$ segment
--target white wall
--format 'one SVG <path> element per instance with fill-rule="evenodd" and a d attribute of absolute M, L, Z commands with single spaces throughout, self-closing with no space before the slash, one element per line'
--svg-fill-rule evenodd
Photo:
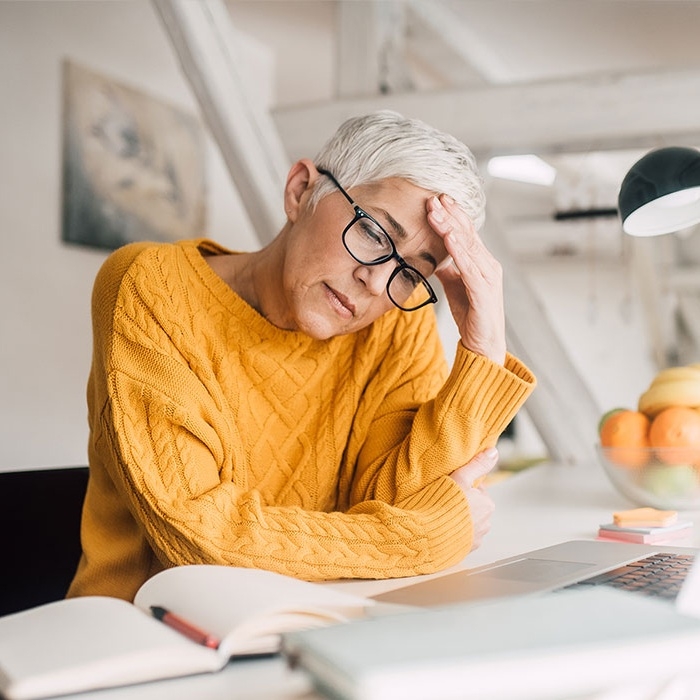
<path fill-rule="evenodd" d="M 61 113 L 61 62 L 65 57 L 196 113 L 196 105 L 149 0 L 121 2 L 7 1 L 0 1 L 0 126 L 0 217 L 6 242 L 0 261 L 0 287 L 3 292 L 0 316 L 0 470 L 85 464 L 87 436 L 85 390 L 91 351 L 89 304 L 92 282 L 105 252 L 62 244 L 60 228 Z M 603 410 L 618 405 L 631 405 L 645 387 L 653 371 L 641 309 L 619 261 L 594 254 L 532 261 L 526 265 L 535 290 L 556 329 Z M 290 28 L 284 1 L 265 4 L 284 27 L 285 37 L 298 37 L 289 50 L 311 45 L 316 59 L 302 77 L 283 65 L 276 65 L 275 100 L 281 104 L 313 98 L 322 99 L 331 93 L 333 45 L 315 21 L 327 25 L 332 19 L 331 3 L 309 2 L 311 16 L 297 18 L 305 32 L 302 41 Z M 241 250 L 259 246 L 215 147 L 209 142 L 209 233 L 224 244 Z M 249 12 L 248 4 L 232 5 L 234 19 L 244 30 L 262 30 L 260 16 Z M 441 308 L 442 326 L 450 356 L 456 339 L 445 307 Z M 254 69 L 260 73 L 260 54 L 249 47 Z M 490 206 L 503 206 L 496 196 Z"/>
<path fill-rule="evenodd" d="M 89 305 L 92 282 L 105 252 L 62 243 L 60 230 L 61 116 L 61 63 L 64 57 L 197 114 L 196 106 L 158 19 L 147 0 L 135 2 L 0 2 L 0 183 L 0 217 L 4 243 L 0 263 L 0 288 L 3 300 L 0 306 L 0 469 L 85 464 L 87 439 L 85 391 L 91 352 Z M 208 231 L 225 245 L 250 250 L 258 245 L 216 149 L 208 142 Z"/>

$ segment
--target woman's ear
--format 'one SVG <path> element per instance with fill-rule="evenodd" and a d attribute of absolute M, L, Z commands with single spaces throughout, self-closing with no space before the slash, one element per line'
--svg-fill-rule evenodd
<path fill-rule="evenodd" d="M 285 212 L 288 220 L 294 222 L 297 220 L 300 210 L 304 206 L 307 199 L 319 174 L 313 162 L 308 159 L 301 159 L 293 164 L 289 171 L 284 192 L 284 202 Z"/>

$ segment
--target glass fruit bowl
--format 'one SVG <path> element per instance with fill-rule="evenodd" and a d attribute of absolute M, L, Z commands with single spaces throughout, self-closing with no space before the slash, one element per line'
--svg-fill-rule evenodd
<path fill-rule="evenodd" d="M 598 450 L 603 467 L 610 480 L 619 492 L 638 505 L 673 510 L 700 510 L 700 447 L 666 447 L 648 448 L 626 447 L 603 447 L 599 445 Z"/>

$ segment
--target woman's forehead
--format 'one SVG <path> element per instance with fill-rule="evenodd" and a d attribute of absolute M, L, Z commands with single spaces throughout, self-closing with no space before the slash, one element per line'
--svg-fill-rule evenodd
<path fill-rule="evenodd" d="M 382 225 L 389 225 L 388 232 L 392 235 L 396 235 L 398 240 L 409 238 L 414 231 L 428 225 L 426 203 L 433 193 L 417 186 L 404 179 L 396 178 L 391 178 L 380 181 L 352 188 L 351 193 L 357 205 L 380 218 Z"/>
<path fill-rule="evenodd" d="M 429 190 L 423 188 L 404 178 L 396 177 L 392 177 L 352 187 L 353 191 L 365 193 L 366 192 L 371 196 L 383 198 L 394 199 L 414 198 L 417 201 L 425 201 L 434 193 Z"/>
<path fill-rule="evenodd" d="M 352 194 L 356 199 L 356 203 L 377 219 L 387 231 L 400 249 L 400 254 L 427 258 L 427 254 L 439 264 L 447 255 L 442 239 L 432 228 L 428 222 L 426 206 L 428 199 L 435 194 L 402 178 L 391 178 L 354 188 Z"/>

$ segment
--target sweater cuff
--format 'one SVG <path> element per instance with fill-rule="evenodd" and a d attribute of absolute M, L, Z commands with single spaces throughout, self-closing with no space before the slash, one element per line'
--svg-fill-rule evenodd
<path fill-rule="evenodd" d="M 536 381 L 534 374 L 514 356 L 508 353 L 504 365 L 500 365 L 483 356 L 468 350 L 459 344 L 452 369 L 442 391 L 451 397 L 444 407 L 453 410 L 458 406 L 462 413 L 471 417 L 474 421 L 497 427 L 497 432 L 502 430 L 535 387 Z M 469 381 L 469 391 L 459 390 L 464 381 Z"/>
<path fill-rule="evenodd" d="M 448 476 L 439 478 L 415 494 L 407 498 L 396 506 L 417 513 L 420 517 L 429 542 L 429 552 L 425 562 L 416 567 L 419 574 L 434 573 L 459 562 L 471 551 L 473 540 L 473 524 L 467 499 L 458 484 Z"/>

